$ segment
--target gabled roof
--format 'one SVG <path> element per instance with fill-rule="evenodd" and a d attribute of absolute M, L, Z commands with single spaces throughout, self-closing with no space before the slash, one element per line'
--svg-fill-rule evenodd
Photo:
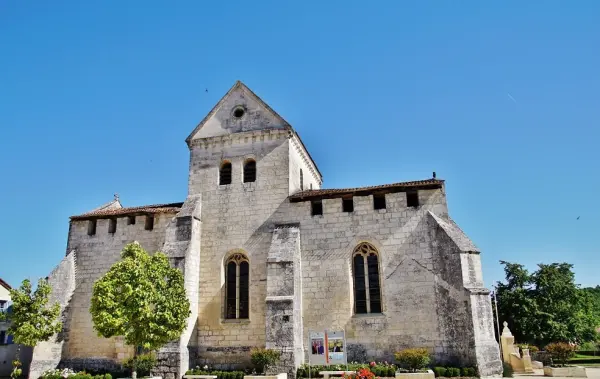
<path fill-rule="evenodd" d="M 404 192 L 413 189 L 432 189 L 441 188 L 444 182 L 443 180 L 435 179 L 429 179 L 425 180 L 402 182 L 382 185 L 339 189 L 329 189 L 307 190 L 289 196 L 290 202 L 296 202 L 316 199 L 333 198 L 337 198 L 347 196 L 366 196 L 375 193 L 383 193 Z"/>
<path fill-rule="evenodd" d="M 12 287 L 6 282 L 1 278 L 0 279 L 0 286 L 1 286 L 7 289 L 8 290 L 12 289 Z"/>
<path fill-rule="evenodd" d="M 70 220 L 81 220 L 103 218 L 122 216 L 128 216 L 149 214 L 168 213 L 178 213 L 183 205 L 182 201 L 179 203 L 157 204 L 153 205 L 148 205 L 133 207 L 107 209 L 103 208 L 79 215 L 71 216 Z"/>
<path fill-rule="evenodd" d="M 286 129 L 296 137 L 312 162 L 319 176 L 323 177 L 314 160 L 298 134 L 288 122 L 265 102 L 248 87 L 242 82 L 238 80 L 217 103 L 195 128 L 185 140 L 188 145 L 188 147 L 193 137 L 219 109 L 225 101 L 236 89 L 240 88 L 254 98 L 257 103 L 278 118 L 283 122 L 283 127 Z"/>
<path fill-rule="evenodd" d="M 269 111 L 282 120 L 286 128 L 292 129 L 291 125 L 248 87 L 245 84 L 238 80 L 228 91 L 202 120 L 190 134 L 186 139 L 186 143 L 189 144 L 193 137 L 204 125 L 217 111 L 225 101 L 229 95 L 237 89 L 240 88 L 251 95 L 259 104 Z"/>

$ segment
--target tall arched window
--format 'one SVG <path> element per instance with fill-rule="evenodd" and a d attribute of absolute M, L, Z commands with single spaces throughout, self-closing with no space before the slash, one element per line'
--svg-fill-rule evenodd
<path fill-rule="evenodd" d="M 361 243 L 355 249 L 353 253 L 354 300 L 355 302 L 354 306 L 356 314 L 375 313 L 380 313 L 382 312 L 379 270 L 378 253 L 374 246 L 368 243 Z"/>
<path fill-rule="evenodd" d="M 246 256 L 241 253 L 236 253 L 227 259 L 225 266 L 225 319 L 245 319 L 249 318 L 249 262 Z"/>
<path fill-rule="evenodd" d="M 224 185 L 231 184 L 232 178 L 232 164 L 226 161 L 221 164 L 221 165 L 219 173 L 219 183 L 220 185 Z"/>
<path fill-rule="evenodd" d="M 244 183 L 251 182 L 255 182 L 256 180 L 256 161 L 252 159 L 249 159 L 245 161 L 243 171 L 243 179 Z"/>
<path fill-rule="evenodd" d="M 304 170 L 300 169 L 300 190 L 302 191 L 304 187 L 303 184 L 303 171 Z"/>

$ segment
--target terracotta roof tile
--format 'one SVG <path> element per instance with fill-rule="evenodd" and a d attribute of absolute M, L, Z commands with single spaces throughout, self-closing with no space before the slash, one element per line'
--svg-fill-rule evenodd
<path fill-rule="evenodd" d="M 163 204 L 147 205 L 135 207 L 129 207 L 109 209 L 102 209 L 79 215 L 71 216 L 70 220 L 81 220 L 106 217 L 131 215 L 140 214 L 169 213 L 175 213 L 179 212 L 184 203 L 171 203 L 169 204 Z"/>
<path fill-rule="evenodd" d="M 441 188 L 445 180 L 433 179 L 427 179 L 425 180 L 411 181 L 373 186 L 359 187 L 354 188 L 332 189 L 306 190 L 289 196 L 290 201 L 294 202 L 308 200 L 316 198 L 331 198 L 340 197 L 347 195 L 365 196 L 373 193 L 386 192 L 400 192 L 405 191 L 408 189 L 428 189 Z"/>

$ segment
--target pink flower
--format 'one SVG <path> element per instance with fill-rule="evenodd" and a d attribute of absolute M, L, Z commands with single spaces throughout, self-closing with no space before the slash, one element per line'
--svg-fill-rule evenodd
<path fill-rule="evenodd" d="M 370 362 L 370 366 L 373 367 L 377 364 L 373 361 L 374 362 Z"/>

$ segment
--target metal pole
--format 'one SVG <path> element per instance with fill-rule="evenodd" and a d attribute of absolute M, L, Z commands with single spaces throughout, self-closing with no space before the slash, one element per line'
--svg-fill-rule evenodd
<path fill-rule="evenodd" d="M 498 341 L 500 354 L 501 360 L 502 358 L 502 350 L 501 337 L 500 330 L 499 317 L 497 305 L 497 296 L 496 298 L 497 287 L 496 287 L 493 293 L 496 319 L 496 323 L 498 336 Z"/>

